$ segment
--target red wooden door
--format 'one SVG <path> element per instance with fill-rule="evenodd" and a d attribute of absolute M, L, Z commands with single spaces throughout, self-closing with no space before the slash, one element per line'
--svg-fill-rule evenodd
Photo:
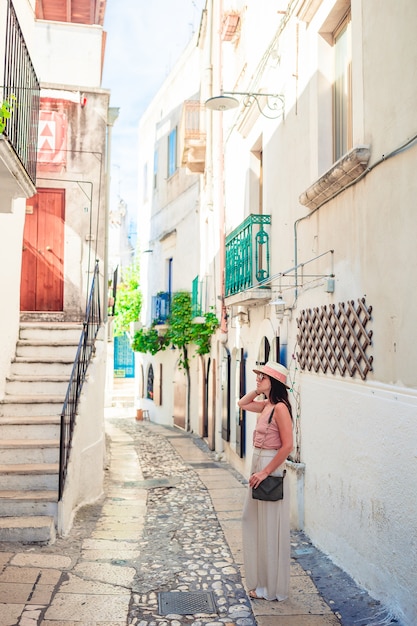
<path fill-rule="evenodd" d="M 63 311 L 63 286 L 64 268 L 63 264 L 64 244 L 65 189 L 39 189 L 36 195 L 27 200 L 23 243 L 20 306 L 20 311 Z"/>

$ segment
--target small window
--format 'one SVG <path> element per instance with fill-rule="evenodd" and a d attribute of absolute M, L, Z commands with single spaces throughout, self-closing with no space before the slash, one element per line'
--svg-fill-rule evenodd
<path fill-rule="evenodd" d="M 168 137 L 168 177 L 171 177 L 175 172 L 177 168 L 177 127 L 171 131 Z"/>
<path fill-rule="evenodd" d="M 345 17 L 339 26 L 334 32 L 334 66 L 335 70 L 333 92 L 333 126 L 334 148 L 334 161 L 338 160 L 352 148 L 352 91 L 351 68 L 351 17 L 349 12 Z"/>
<path fill-rule="evenodd" d="M 153 400 L 154 398 L 154 373 L 152 365 L 150 365 L 148 370 L 147 383 L 146 398 Z"/>
<path fill-rule="evenodd" d="M 155 190 L 157 189 L 158 177 L 158 153 L 156 150 L 154 153 L 154 158 L 153 177 L 153 189 Z"/>
<path fill-rule="evenodd" d="M 148 197 L 148 165 L 146 162 L 143 169 L 143 200 L 146 201 Z"/>

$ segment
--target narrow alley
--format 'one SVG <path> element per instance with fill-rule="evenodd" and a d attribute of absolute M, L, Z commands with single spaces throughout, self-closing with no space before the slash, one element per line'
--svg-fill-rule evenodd
<path fill-rule="evenodd" d="M 1 544 L 0 549 L 0 610 L 2 626 L 257 626 L 367 626 L 393 623 L 383 609 L 310 544 L 301 533 L 292 534 L 291 599 L 281 603 L 249 600 L 244 587 L 240 527 L 240 518 L 247 482 L 227 464 L 216 458 L 199 438 L 179 430 L 136 420 L 132 408 L 117 406 L 108 411 L 106 422 L 107 444 L 107 463 L 105 493 L 101 501 L 85 507 L 79 511 L 69 538 L 58 538 L 54 545 L 40 546 Z"/>

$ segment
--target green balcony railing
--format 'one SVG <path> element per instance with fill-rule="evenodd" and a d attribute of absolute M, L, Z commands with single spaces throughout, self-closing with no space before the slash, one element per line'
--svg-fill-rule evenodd
<path fill-rule="evenodd" d="M 271 222 L 271 215 L 250 214 L 243 223 L 226 237 L 226 275 L 225 296 L 230 296 L 251 288 L 269 278 L 270 274 L 270 243 L 269 226 Z"/>
<path fill-rule="evenodd" d="M 192 317 L 199 317 L 202 313 L 201 292 L 201 288 L 199 278 L 198 276 L 193 279 L 192 284 L 192 300 L 191 304 L 192 308 Z"/>

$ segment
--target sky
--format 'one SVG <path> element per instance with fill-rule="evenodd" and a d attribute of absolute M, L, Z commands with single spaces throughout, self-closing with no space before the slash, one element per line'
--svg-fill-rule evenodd
<path fill-rule="evenodd" d="M 104 26 L 107 36 L 102 83 L 102 87 L 111 90 L 110 107 L 120 107 L 119 116 L 112 130 L 111 151 L 111 210 L 120 197 L 126 202 L 129 215 L 135 219 L 137 210 L 137 139 L 139 119 L 173 67 L 194 33 L 199 27 L 204 0 L 107 0 Z"/>

